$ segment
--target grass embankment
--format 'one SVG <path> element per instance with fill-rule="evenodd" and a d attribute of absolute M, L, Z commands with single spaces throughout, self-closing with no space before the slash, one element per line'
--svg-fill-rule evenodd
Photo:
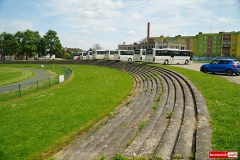
<path fill-rule="evenodd" d="M 16 83 L 31 77 L 35 74 L 34 73 L 23 69 L 21 69 L 10 67 L 5 67 L 1 66 L 0 69 L 0 86 L 8 85 L 11 84 Z"/>
<path fill-rule="evenodd" d="M 210 114 L 211 120 L 210 118 L 211 126 L 213 131 L 212 136 L 212 149 L 216 151 L 236 151 L 240 152 L 240 109 L 240 101 L 239 97 L 240 85 L 232 82 L 230 82 L 223 78 L 213 75 L 176 67 L 159 65 L 155 65 L 162 67 L 173 70 L 183 75 L 190 80 L 191 80 L 201 93 L 205 100 Z"/>
<path fill-rule="evenodd" d="M 128 96 L 133 86 L 133 79 L 126 73 L 108 68 L 92 66 L 88 66 L 70 65 L 72 66 L 67 66 L 73 70 L 73 76 L 65 82 L 42 91 L 28 95 L 10 102 L 0 102 L 0 120 L 1 124 L 0 129 L 0 157 L 3 159 L 45 159 L 72 140 L 79 134 L 87 130 L 97 122 L 106 116 Z"/>

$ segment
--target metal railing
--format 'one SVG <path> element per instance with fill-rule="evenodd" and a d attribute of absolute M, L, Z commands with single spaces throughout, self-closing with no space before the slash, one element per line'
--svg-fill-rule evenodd
<path fill-rule="evenodd" d="M 9 99 L 15 97 L 21 97 L 24 95 L 26 95 L 37 91 L 43 89 L 47 88 L 51 86 L 59 83 L 59 77 L 60 75 L 64 75 L 64 80 L 68 79 L 71 75 L 72 74 L 72 70 L 67 67 L 63 66 L 55 65 L 41 65 L 40 68 L 51 69 L 62 70 L 63 72 L 63 74 L 57 75 L 56 76 L 44 77 L 45 78 L 35 80 L 22 82 L 14 84 L 4 86 L 0 86 L 0 101 Z M 6 67 L 4 66 L 13 67 L 35 67 L 39 68 L 39 65 L 35 64 L 23 64 L 25 65 L 19 64 L 8 64 L 3 66 Z"/>
<path fill-rule="evenodd" d="M 240 59 L 236 57 L 229 57 L 215 56 L 211 57 L 205 56 L 193 56 L 193 60 L 198 61 L 211 61 L 215 59 L 224 59 L 222 58 L 227 59 Z"/>

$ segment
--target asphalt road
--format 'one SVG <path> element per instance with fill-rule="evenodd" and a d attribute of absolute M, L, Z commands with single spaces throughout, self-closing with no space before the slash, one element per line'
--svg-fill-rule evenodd
<path fill-rule="evenodd" d="M 185 65 L 180 64 L 176 65 L 173 65 L 171 66 L 180 67 L 193 70 L 201 72 L 200 71 L 201 64 L 202 65 L 205 63 L 191 63 L 193 64 Z M 226 79 L 230 81 L 235 83 L 240 84 L 240 76 L 238 75 L 239 76 L 234 75 L 232 76 L 228 76 L 224 74 L 215 74 L 213 75 L 218 76 Z M 207 73 L 210 74 L 212 73 Z"/>

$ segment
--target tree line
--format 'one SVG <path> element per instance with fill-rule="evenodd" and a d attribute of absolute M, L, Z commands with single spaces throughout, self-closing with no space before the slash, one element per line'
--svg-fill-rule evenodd
<path fill-rule="evenodd" d="M 5 56 L 14 56 L 16 60 L 19 60 L 25 58 L 27 61 L 29 57 L 35 57 L 37 54 L 39 58 L 40 57 L 45 56 L 49 54 L 50 58 L 54 53 L 56 57 L 62 57 L 63 55 L 62 45 L 56 32 L 52 30 L 49 30 L 42 38 L 40 35 L 38 31 L 32 31 L 28 29 L 29 30 L 23 31 L 19 31 L 14 34 L 4 32 L 0 34 L 0 59 L 5 60 Z"/>

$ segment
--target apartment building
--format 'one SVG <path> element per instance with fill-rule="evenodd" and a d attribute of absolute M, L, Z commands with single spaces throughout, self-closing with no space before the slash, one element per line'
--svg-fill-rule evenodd
<path fill-rule="evenodd" d="M 186 43 L 186 49 L 191 50 L 192 50 L 195 56 L 225 56 L 240 57 L 240 31 L 236 32 L 233 31 L 231 32 L 208 33 L 204 33 L 200 32 L 195 36 L 183 36 L 179 35 L 174 37 L 162 37 L 164 36 L 156 37 L 152 37 L 148 38 L 153 41 L 166 42 L 173 42 Z"/>

